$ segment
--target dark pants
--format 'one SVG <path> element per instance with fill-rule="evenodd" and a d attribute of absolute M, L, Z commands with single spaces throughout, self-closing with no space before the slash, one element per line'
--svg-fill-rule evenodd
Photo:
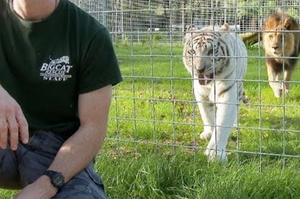
<path fill-rule="evenodd" d="M 58 136 L 50 132 L 40 131 L 35 131 L 30 138 L 28 145 L 19 144 L 17 151 L 12 151 L 9 147 L 5 150 L 0 148 L 0 188 L 9 189 L 20 189 L 32 183 L 42 175 L 45 170 L 47 170 L 56 155 L 64 140 Z M 92 162 L 88 166 L 77 175 L 65 184 L 62 188 L 53 198 L 58 199 L 95 199 L 99 199 L 106 198 L 102 181 L 95 171 Z"/>

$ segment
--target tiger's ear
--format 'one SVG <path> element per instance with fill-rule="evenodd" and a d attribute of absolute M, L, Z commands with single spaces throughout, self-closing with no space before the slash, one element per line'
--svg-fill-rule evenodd
<path fill-rule="evenodd" d="M 193 32 L 197 30 L 197 28 L 193 25 L 190 25 L 186 26 L 184 41 L 188 41 L 192 39 L 192 36 Z"/>
<path fill-rule="evenodd" d="M 187 25 L 186 28 L 186 32 L 190 32 L 198 29 L 193 25 Z"/>
<path fill-rule="evenodd" d="M 226 23 L 221 26 L 221 30 L 225 31 L 229 31 L 229 25 Z"/>

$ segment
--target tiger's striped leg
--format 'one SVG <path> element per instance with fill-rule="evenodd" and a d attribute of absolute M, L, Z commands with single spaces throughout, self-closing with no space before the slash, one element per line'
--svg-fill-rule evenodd
<path fill-rule="evenodd" d="M 213 160 L 217 158 L 222 162 L 227 162 L 226 148 L 231 131 L 237 118 L 238 107 L 236 95 L 236 90 L 234 85 L 231 90 L 230 90 L 226 93 L 222 99 L 218 99 L 218 102 L 221 102 L 216 104 L 217 108 L 216 117 L 216 127 L 214 132 L 213 133 L 206 150 L 204 154 L 208 156 L 209 160 Z"/>
<path fill-rule="evenodd" d="M 211 137 L 214 130 L 215 123 L 214 120 L 214 112 L 215 112 L 213 104 L 204 102 L 205 103 L 198 103 L 198 105 L 203 123 L 204 127 L 203 126 L 204 130 L 200 135 L 200 139 L 205 140 L 209 140 Z"/>
<path fill-rule="evenodd" d="M 200 135 L 200 139 L 205 140 L 209 140 L 211 137 L 212 133 L 214 129 L 215 123 L 215 109 L 212 103 L 208 102 L 208 99 L 202 96 L 200 93 L 196 92 L 195 93 L 195 97 L 197 101 L 198 106 L 203 124 L 204 128 L 203 132 Z"/>

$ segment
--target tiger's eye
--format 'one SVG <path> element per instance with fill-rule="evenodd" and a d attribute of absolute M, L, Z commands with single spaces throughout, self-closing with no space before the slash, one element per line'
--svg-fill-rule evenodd
<path fill-rule="evenodd" d="M 190 54 L 195 54 L 196 53 L 195 50 L 192 49 L 188 51 Z"/>

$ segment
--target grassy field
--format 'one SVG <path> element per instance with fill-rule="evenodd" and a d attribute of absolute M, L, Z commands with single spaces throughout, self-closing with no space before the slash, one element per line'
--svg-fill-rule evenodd
<path fill-rule="evenodd" d="M 178 44 L 156 44 L 154 45 L 121 43 L 115 46 L 124 79 L 114 90 L 114 98 L 112 104 L 107 138 L 97 162 L 96 167 L 105 184 L 107 193 L 110 198 L 233 198 L 300 198 L 300 87 L 300 77 L 299 66 L 295 71 L 290 93 L 282 98 L 276 100 L 268 84 L 263 51 L 257 47 L 248 47 L 248 70 L 244 85 L 246 93 L 250 100 L 249 105 L 241 105 L 238 123 L 238 127 L 232 131 L 228 146 L 228 163 L 223 165 L 208 162 L 203 152 L 208 142 L 198 139 L 203 127 L 195 100 L 192 91 L 192 83 L 189 75 L 182 64 L 182 46 Z M 0 190 L 0 198 L 9 198 L 14 192 Z"/>

